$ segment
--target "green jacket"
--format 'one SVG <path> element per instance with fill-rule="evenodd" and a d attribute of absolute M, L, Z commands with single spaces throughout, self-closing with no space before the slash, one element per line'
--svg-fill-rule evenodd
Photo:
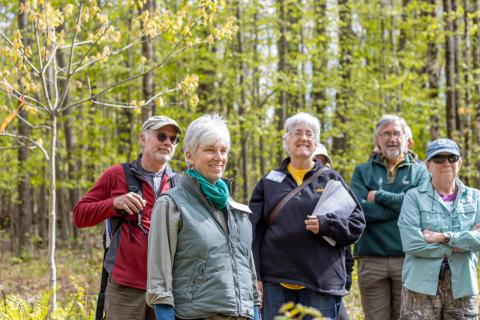
<path fill-rule="evenodd" d="M 452 275 L 451 281 L 454 299 L 478 294 L 477 268 L 478 258 L 478 252 L 480 248 L 480 231 L 472 230 L 475 225 L 480 223 L 480 194 L 479 190 L 467 187 L 457 179 L 458 193 L 451 212 L 450 212 L 430 183 L 411 190 L 406 195 L 398 223 L 405 252 L 405 257 L 402 277 L 404 286 L 412 291 L 428 295 L 435 295 L 437 291 L 440 268 L 443 258 L 447 256 Z M 425 242 L 422 232 L 423 228 L 438 232 L 444 232 L 451 237 L 448 244 L 429 243 Z M 464 252 L 452 252 L 453 247 L 461 248 Z"/>
<path fill-rule="evenodd" d="M 397 223 L 405 193 L 409 190 L 425 183 L 429 180 L 429 174 L 425 166 L 421 163 L 413 160 L 409 155 L 405 155 L 405 159 L 402 163 L 398 165 L 396 174 L 393 181 L 388 181 L 387 173 L 387 169 L 378 153 L 371 160 L 356 167 L 352 177 L 351 188 L 362 205 L 366 221 L 366 229 L 356 245 L 354 251 L 354 256 L 404 256 L 398 227 Z M 367 193 L 372 190 L 376 190 L 375 202 L 367 202 Z"/>

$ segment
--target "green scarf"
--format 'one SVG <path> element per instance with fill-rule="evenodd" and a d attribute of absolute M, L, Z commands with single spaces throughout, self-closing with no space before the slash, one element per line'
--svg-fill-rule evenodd
<path fill-rule="evenodd" d="M 198 179 L 200 186 L 201 190 L 207 199 L 213 202 L 216 207 L 221 210 L 225 208 L 228 202 L 229 192 L 228 188 L 226 184 L 222 179 L 218 179 L 214 185 L 207 180 L 197 171 L 193 169 L 189 169 L 185 171 L 185 174 Z"/>

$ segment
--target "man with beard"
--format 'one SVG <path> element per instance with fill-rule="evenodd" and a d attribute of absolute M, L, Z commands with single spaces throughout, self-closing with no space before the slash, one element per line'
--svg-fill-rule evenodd
<path fill-rule="evenodd" d="M 74 207 L 73 216 L 75 225 L 80 228 L 94 226 L 106 220 L 109 234 L 110 245 L 104 263 L 104 268 L 109 274 L 105 297 L 105 310 L 107 318 L 116 320 L 147 319 L 156 319 L 153 309 L 147 306 L 145 297 L 147 274 L 147 257 L 148 233 L 150 226 L 152 209 L 158 196 L 162 193 L 173 187 L 175 174 L 167 163 L 172 158 L 182 130 L 175 121 L 165 116 L 152 116 L 143 123 L 140 141 L 142 152 L 135 161 L 128 164 L 115 165 L 107 169 L 91 189 Z M 132 179 L 137 180 L 141 190 L 134 190 L 131 183 Z"/>
<path fill-rule="evenodd" d="M 375 141 L 379 151 L 372 159 L 356 167 L 353 175 L 351 188 L 362 205 L 366 221 L 366 228 L 363 234 L 355 246 L 354 254 L 358 261 L 358 280 L 365 320 L 380 320 L 399 319 L 400 304 L 402 285 L 402 269 L 404 254 L 397 223 L 404 196 L 407 190 L 418 186 L 428 181 L 429 175 L 423 164 L 415 161 L 408 152 L 407 141 L 407 125 L 404 119 L 394 115 L 384 115 L 377 124 L 375 131 Z"/>

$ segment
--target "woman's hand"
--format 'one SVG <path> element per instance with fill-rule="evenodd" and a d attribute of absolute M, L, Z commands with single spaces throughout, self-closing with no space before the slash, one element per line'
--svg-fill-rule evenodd
<path fill-rule="evenodd" d="M 318 234 L 320 231 L 319 221 L 316 215 L 307 215 L 305 220 L 306 230 L 307 230 L 315 234 Z"/>
<path fill-rule="evenodd" d="M 260 294 L 261 299 L 261 303 L 259 307 L 260 308 L 262 308 L 263 304 L 263 281 L 259 280 L 257 280 L 257 289 Z"/>
<path fill-rule="evenodd" d="M 436 232 L 432 231 L 428 229 L 425 229 L 422 231 L 424 239 L 427 243 L 445 243 L 446 237 L 444 233 Z"/>

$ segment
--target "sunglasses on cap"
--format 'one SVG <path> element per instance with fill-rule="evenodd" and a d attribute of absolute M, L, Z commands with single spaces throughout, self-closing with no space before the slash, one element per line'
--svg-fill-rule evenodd
<path fill-rule="evenodd" d="M 156 136 L 159 142 L 163 142 L 168 138 L 172 145 L 176 145 L 179 141 L 179 137 L 177 135 L 173 136 L 169 136 L 161 132 L 157 133 L 153 132 Z"/>
<path fill-rule="evenodd" d="M 460 157 L 457 155 L 449 154 L 451 155 L 438 155 L 431 158 L 430 160 L 434 162 L 434 163 L 441 164 L 448 160 L 449 163 L 454 163 L 459 161 Z"/>

